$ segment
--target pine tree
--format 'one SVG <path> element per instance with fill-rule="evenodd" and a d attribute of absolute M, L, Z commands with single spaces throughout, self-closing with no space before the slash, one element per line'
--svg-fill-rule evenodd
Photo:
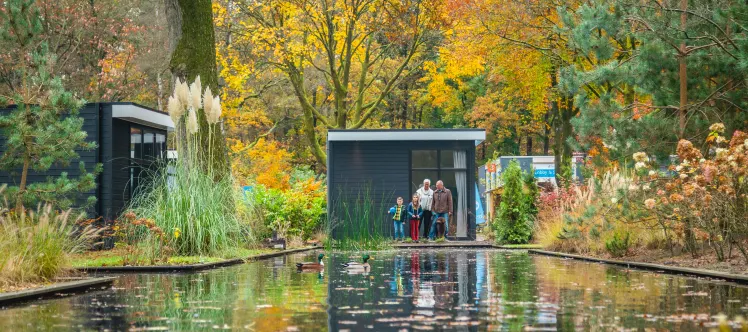
<path fill-rule="evenodd" d="M 98 164 L 91 173 L 86 171 L 84 163 L 80 162 L 81 175 L 76 180 L 63 173 L 57 178 L 50 178 L 45 182 L 28 184 L 29 171 L 45 172 L 55 164 L 65 166 L 79 157 L 75 149 L 88 150 L 96 147 L 95 143 L 86 142 L 87 133 L 82 130 L 84 120 L 77 114 L 83 103 L 63 88 L 61 79 L 52 77 L 50 68 L 54 65 L 54 58 L 50 53 L 46 42 L 42 37 L 43 30 L 40 13 L 33 0 L 8 0 L 3 3 L 4 8 L 0 8 L 0 41 L 5 45 L 13 45 L 15 50 L 9 54 L 17 65 L 12 75 L 18 80 L 12 83 L 11 96 L 0 96 L 0 105 L 12 104 L 9 113 L 0 117 L 0 128 L 6 140 L 0 160 L 0 168 L 12 172 L 20 171 L 19 186 L 8 188 L 8 194 L 16 197 L 16 209 L 23 214 L 23 206 L 40 201 L 51 203 L 58 208 L 69 208 L 80 193 L 89 191 L 95 187 L 95 177 L 102 167 Z M 89 197 L 87 201 L 92 204 L 96 197 Z"/>
<path fill-rule="evenodd" d="M 737 1 L 685 1 L 644 2 L 629 0 L 604 1 L 596 0 L 573 9 L 564 9 L 560 11 L 565 26 L 559 31 L 569 40 L 569 47 L 574 49 L 587 60 L 565 67 L 561 78 L 562 90 L 575 95 L 575 103 L 580 109 L 580 116 L 573 121 L 579 147 L 588 151 L 595 147 L 609 149 L 611 158 L 629 162 L 633 152 L 645 150 L 663 160 L 673 153 L 673 144 L 681 138 L 702 142 L 711 123 L 722 122 L 728 124 L 728 131 L 743 128 L 748 124 L 748 101 L 745 97 L 748 74 L 744 65 L 747 53 L 745 24 L 748 10 L 748 3 Z"/>

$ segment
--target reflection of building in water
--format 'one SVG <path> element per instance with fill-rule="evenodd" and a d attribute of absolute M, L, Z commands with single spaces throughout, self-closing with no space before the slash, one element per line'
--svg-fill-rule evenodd
<path fill-rule="evenodd" d="M 433 287 L 432 282 L 425 282 L 421 284 L 419 293 L 414 295 L 416 299 L 416 307 L 421 308 L 433 308 L 435 304 L 434 291 Z"/>
<path fill-rule="evenodd" d="M 472 250 L 453 250 L 410 251 L 377 256 L 377 260 L 372 262 L 372 271 L 369 276 L 349 275 L 338 267 L 341 262 L 349 260 L 336 256 L 331 258 L 328 282 L 329 330 L 348 329 L 352 330 L 369 329 L 380 331 L 407 329 L 415 330 L 417 326 L 428 326 L 438 329 L 448 324 L 463 324 L 480 321 L 479 317 L 488 314 L 480 308 L 491 295 L 488 291 L 488 253 Z M 459 330 L 479 330 L 480 326 L 461 326 Z"/>

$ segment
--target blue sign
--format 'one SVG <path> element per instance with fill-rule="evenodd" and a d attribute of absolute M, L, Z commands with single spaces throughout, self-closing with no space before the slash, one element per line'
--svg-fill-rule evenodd
<path fill-rule="evenodd" d="M 475 187 L 476 193 L 475 192 L 476 202 L 476 224 L 482 224 L 486 222 L 481 196 L 478 187 L 477 183 Z"/>
<path fill-rule="evenodd" d="M 248 201 L 248 194 L 253 192 L 253 186 L 244 186 L 242 187 L 243 191 L 243 195 L 246 201 L 247 199 Z"/>
<path fill-rule="evenodd" d="M 555 176 L 555 169 L 535 169 L 534 174 L 535 178 L 554 178 Z"/>

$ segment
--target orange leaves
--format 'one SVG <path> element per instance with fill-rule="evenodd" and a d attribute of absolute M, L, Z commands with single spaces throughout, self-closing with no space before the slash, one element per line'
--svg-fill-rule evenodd
<path fill-rule="evenodd" d="M 232 162 L 232 169 L 235 175 L 239 180 L 241 185 L 246 185 L 252 183 L 260 184 L 268 188 L 272 188 L 284 190 L 290 188 L 290 184 L 291 160 L 292 154 L 282 146 L 279 142 L 270 140 L 260 139 L 252 148 L 240 141 L 236 140 L 229 147 L 233 155 Z"/>

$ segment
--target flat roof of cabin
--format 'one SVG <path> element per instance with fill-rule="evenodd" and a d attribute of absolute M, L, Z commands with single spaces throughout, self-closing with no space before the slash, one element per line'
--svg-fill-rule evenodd
<path fill-rule="evenodd" d="M 328 141 L 439 141 L 462 140 L 479 142 L 485 140 L 486 134 L 484 129 L 361 129 L 357 130 L 328 130 Z"/>

